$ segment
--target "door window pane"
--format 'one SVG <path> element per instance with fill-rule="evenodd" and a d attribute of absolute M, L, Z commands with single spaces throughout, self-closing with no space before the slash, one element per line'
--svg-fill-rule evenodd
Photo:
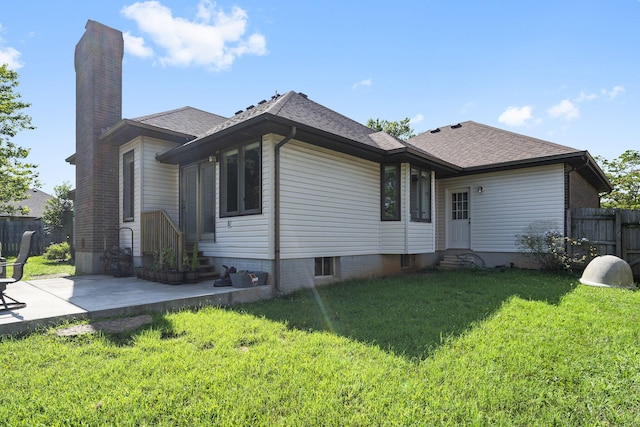
<path fill-rule="evenodd" d="M 215 213 L 215 173 L 214 163 L 203 163 L 200 170 L 201 206 L 201 233 L 214 233 Z"/>
<path fill-rule="evenodd" d="M 468 206 L 468 192 L 460 192 L 456 193 L 453 193 L 451 198 L 452 202 L 452 220 L 463 220 L 469 218 Z"/>
<path fill-rule="evenodd" d="M 184 181 L 183 188 L 183 228 L 184 232 L 191 234 L 197 233 L 197 166 L 192 166 L 184 170 L 183 176 Z"/>

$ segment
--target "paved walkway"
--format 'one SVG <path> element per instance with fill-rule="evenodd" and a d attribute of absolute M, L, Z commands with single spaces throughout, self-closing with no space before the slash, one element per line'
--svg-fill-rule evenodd
<path fill-rule="evenodd" d="M 135 277 L 117 278 L 109 276 L 74 276 L 70 277 L 24 281 L 7 286 L 6 294 L 28 305 L 24 308 L 7 311 L 0 311 L 0 335 L 18 334 L 36 330 L 43 327 L 59 324 L 64 321 L 78 319 L 94 319 L 174 310 L 182 308 L 209 305 L 230 305 L 255 301 L 270 298 L 273 292 L 271 286 L 263 286 L 252 288 L 238 288 L 228 287 L 214 288 L 211 280 L 200 282 L 195 284 L 169 285 L 139 279 Z"/>

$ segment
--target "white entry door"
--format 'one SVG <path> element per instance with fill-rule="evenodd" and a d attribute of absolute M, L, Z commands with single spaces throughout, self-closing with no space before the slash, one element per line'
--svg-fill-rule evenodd
<path fill-rule="evenodd" d="M 447 233 L 447 247 L 450 248 L 470 249 L 470 211 L 469 188 L 453 189 L 448 192 Z"/>

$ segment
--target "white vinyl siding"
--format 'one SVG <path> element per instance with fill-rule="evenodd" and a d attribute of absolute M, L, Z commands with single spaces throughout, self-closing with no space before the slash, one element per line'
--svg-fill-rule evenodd
<path fill-rule="evenodd" d="M 402 164 L 401 171 L 402 180 L 401 189 L 401 221 L 385 221 L 381 223 L 381 229 L 380 254 L 410 254 L 431 253 L 435 252 L 435 228 L 436 218 L 434 197 L 430 198 L 432 217 L 430 222 L 418 222 L 410 220 L 410 168 L 409 164 Z M 435 194 L 434 177 L 432 172 L 431 179 L 431 194 Z"/>
<path fill-rule="evenodd" d="M 273 235 L 272 202 L 273 194 L 272 187 L 273 177 L 274 149 L 273 136 L 269 135 L 262 138 L 262 213 L 256 214 L 220 218 L 220 196 L 219 185 L 216 191 L 216 235 L 215 242 L 209 241 L 203 241 L 199 243 L 199 247 L 206 256 L 234 258 L 267 259 L 272 259 L 273 249 Z M 220 164 L 216 163 L 216 182 L 220 184 Z M 280 141 L 283 137 L 276 137 L 276 142 Z"/>
<path fill-rule="evenodd" d="M 144 181 L 143 181 L 141 190 L 143 195 L 143 211 L 165 210 L 175 223 L 179 224 L 179 167 L 175 165 L 164 164 L 157 161 L 154 157 L 158 154 L 176 146 L 176 144 L 149 138 L 143 138 L 143 154 L 142 164 Z"/>
<path fill-rule="evenodd" d="M 518 250 L 515 244 L 516 235 L 521 234 L 528 225 L 535 221 L 546 220 L 555 221 L 562 230 L 564 222 L 564 172 L 562 164 L 506 171 L 438 180 L 437 189 L 437 235 L 437 250 L 446 250 L 446 228 L 448 219 L 446 215 L 447 197 L 447 189 L 469 187 L 471 230 L 471 250 L 491 252 L 514 252 Z M 484 189 L 480 194 L 477 190 L 480 186 Z"/>
<path fill-rule="evenodd" d="M 385 254 L 434 253 L 434 223 L 409 223 L 409 164 L 401 165 L 401 221 L 380 221 L 380 164 L 326 149 L 292 139 L 281 148 L 280 157 L 281 203 L 280 207 L 281 259 L 352 256 Z M 215 257 L 251 259 L 271 259 L 275 258 L 274 205 L 274 147 L 284 136 L 269 134 L 262 138 L 262 214 L 216 218 L 216 242 L 201 241 L 199 246 L 205 255 Z M 216 192 L 216 208 L 220 211 L 220 191 Z M 215 165 L 219 183 L 220 163 Z"/>
<path fill-rule="evenodd" d="M 160 153 L 176 146 L 172 143 L 143 137 L 138 137 L 120 147 L 119 152 L 120 159 L 119 163 L 119 207 L 120 227 L 132 228 L 134 237 L 133 256 L 141 256 L 140 249 L 140 216 L 141 212 L 161 209 L 167 211 L 174 221 L 178 222 L 178 166 L 162 164 L 155 160 L 155 154 Z M 134 150 L 134 220 L 125 222 L 122 221 L 122 197 L 123 189 L 122 154 Z M 132 233 L 124 229 L 120 234 L 120 247 L 131 247 L 130 237 Z"/>
<path fill-rule="evenodd" d="M 291 141 L 281 149 L 281 258 L 325 257 L 378 253 L 380 237 L 380 164 L 317 147 L 297 141 Z"/>
<path fill-rule="evenodd" d="M 430 201 L 431 209 L 430 222 L 411 221 L 410 216 L 411 212 L 408 210 L 410 205 L 410 191 L 406 191 L 406 204 L 407 208 L 406 212 L 407 230 L 407 249 L 405 253 L 410 254 L 431 253 L 435 252 L 435 225 L 442 217 L 437 214 L 435 210 L 435 177 L 432 171 L 430 181 L 431 187 L 430 191 L 431 197 Z M 409 168 L 407 166 L 407 183 L 406 188 L 409 188 L 411 176 L 408 172 Z"/>

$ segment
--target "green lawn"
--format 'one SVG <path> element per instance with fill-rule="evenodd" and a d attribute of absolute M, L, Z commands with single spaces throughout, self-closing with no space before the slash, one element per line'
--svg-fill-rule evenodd
<path fill-rule="evenodd" d="M 0 399 L 0 425 L 364 425 L 640 425 L 640 292 L 582 286 L 572 277 L 513 270 L 504 272 L 437 272 L 367 281 L 356 281 L 299 293 L 281 299 L 226 309 L 212 308 L 154 316 L 154 325 L 132 333 L 112 335 L 101 334 L 62 338 L 47 331 L 21 338 L 7 338 L 0 342 L 1 379 L 5 387 Z"/>
<path fill-rule="evenodd" d="M 27 263 L 24 268 L 23 280 L 30 280 L 44 277 L 59 276 L 66 276 L 75 274 L 75 266 L 70 264 L 69 262 L 58 262 L 45 259 L 44 256 L 32 256 L 28 258 Z M 7 276 L 11 276 L 12 272 L 12 267 L 8 267 Z M 7 261 L 8 263 L 15 262 L 15 257 L 10 257 Z"/>

